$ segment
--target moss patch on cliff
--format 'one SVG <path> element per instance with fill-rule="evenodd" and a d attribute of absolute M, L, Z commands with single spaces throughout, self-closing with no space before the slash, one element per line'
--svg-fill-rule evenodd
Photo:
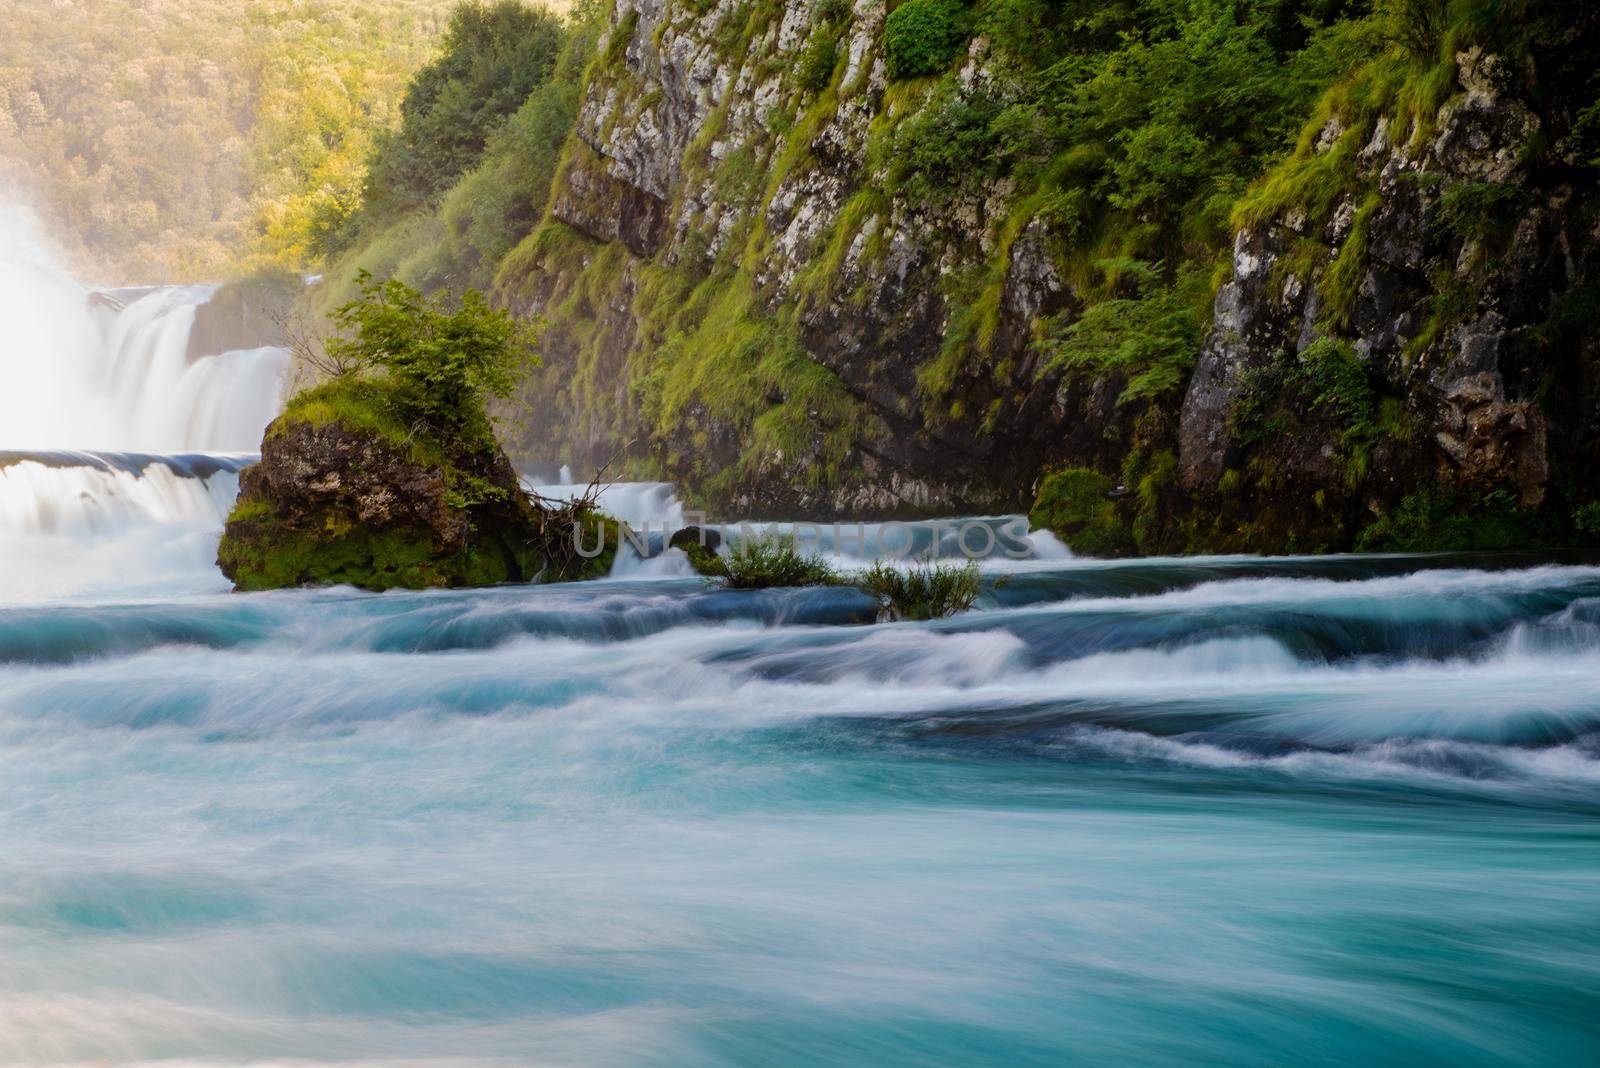
<path fill-rule="evenodd" d="M 488 585 L 529 579 L 538 573 L 538 556 L 510 545 L 475 546 L 441 556 L 432 530 L 422 525 L 370 530 L 350 515 L 329 514 L 319 529 L 303 529 L 273 515 L 269 501 L 260 498 L 229 515 L 228 536 L 219 547 L 218 563 L 237 589 L 245 592 L 305 586 L 350 585 L 371 591 Z M 249 511 L 252 505 L 261 507 L 255 515 Z"/>

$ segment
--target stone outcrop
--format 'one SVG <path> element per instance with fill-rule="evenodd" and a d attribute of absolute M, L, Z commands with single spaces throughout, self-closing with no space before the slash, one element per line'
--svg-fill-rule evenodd
<path fill-rule="evenodd" d="M 733 46 L 749 12 L 729 2 L 704 7 L 682 0 L 619 0 L 550 202 L 553 222 L 602 245 L 571 256 L 545 255 L 511 301 L 523 311 L 549 317 L 544 370 L 528 388 L 538 426 L 576 433 L 519 441 L 519 460 L 548 461 L 577 442 L 579 466 L 597 466 L 628 443 L 694 492 L 704 487 L 706 471 L 749 469 L 745 477 L 701 499 L 726 511 L 855 516 L 1017 508 L 1031 497 L 1035 474 L 1078 414 L 1079 397 L 1058 398 L 1056 378 L 1038 373 L 1031 328 L 1073 299 L 1052 255 L 1049 227 L 1038 219 L 1014 236 L 1001 234 L 1013 191 L 1003 182 L 983 183 L 938 203 L 853 201 L 883 187 L 882 162 L 867 159 L 868 126 L 884 114 L 886 82 L 881 44 L 884 3 L 858 0 L 837 28 L 842 70 L 826 90 L 797 91 L 795 66 L 822 26 L 813 0 L 785 0 L 757 37 Z M 815 426 L 812 440 L 797 450 L 768 450 L 751 463 L 748 426 L 718 410 L 716 392 L 686 414 L 699 424 L 692 451 L 652 445 L 656 433 L 638 404 L 640 369 L 671 336 L 640 313 L 647 281 L 666 271 L 694 278 L 733 253 L 743 265 L 725 284 L 750 289 L 752 315 L 771 317 L 776 335 L 823 371 L 852 422 L 847 433 L 818 406 L 794 416 Z M 952 329 L 951 279 L 994 258 L 1004 263 L 999 321 L 979 370 L 954 371 L 934 414 L 921 373 L 940 358 Z M 986 78 L 980 40 L 962 77 Z M 769 389 L 773 402 L 792 397 L 780 382 Z M 567 382 L 587 374 L 595 383 L 581 392 Z M 828 441 L 850 438 L 842 454 L 828 453 Z"/>
<path fill-rule="evenodd" d="M 1401 94 L 1409 102 L 1435 92 L 1423 113 L 1328 114 L 1290 164 L 1335 160 L 1320 177 L 1339 186 L 1246 212 L 1192 374 L 1178 395 L 1129 402 L 1117 374 L 1054 371 L 1052 342 L 1092 296 L 1074 291 L 1069 248 L 1008 178 L 963 177 L 935 196 L 910 197 L 891 177 L 883 132 L 934 101 L 886 80 L 881 1 L 773 0 L 756 14 L 734 1 L 617 0 L 552 195 L 550 217 L 500 295 L 521 311 L 546 317 L 545 367 L 527 386 L 536 428 L 514 445 L 519 459 L 597 468 L 619 455 L 723 514 L 858 516 L 1025 510 L 1049 471 L 1091 470 L 1109 478 L 1127 535 L 1108 540 L 1140 550 L 1349 548 L 1372 523 L 1420 490 L 1511 495 L 1522 509 L 1545 509 L 1556 486 L 1591 480 L 1598 431 L 1593 326 L 1562 333 L 1574 297 L 1593 287 L 1600 245 L 1592 226 L 1593 181 L 1567 142 L 1581 101 L 1560 101 L 1533 57 L 1513 61 L 1476 47 L 1458 55 L 1451 83 Z M 1328 399 L 1307 361 L 1329 347 L 1358 363 L 1371 395 Z M 950 69 L 956 88 L 1009 91 L 980 34 Z M 829 33 L 840 56 L 826 85 L 801 81 L 804 56 Z"/>
<path fill-rule="evenodd" d="M 190 361 L 234 351 L 271 345 L 285 347 L 289 345 L 286 326 L 297 298 L 304 287 L 298 276 L 286 274 L 255 277 L 219 286 L 208 301 L 197 306 L 187 348 L 187 357 Z"/>
<path fill-rule="evenodd" d="M 1383 511 L 1400 492 L 1422 486 L 1513 492 L 1525 509 L 1544 503 L 1555 467 L 1584 472 L 1592 467 L 1596 429 L 1591 352 L 1592 340 L 1555 337 L 1563 302 L 1582 290 L 1600 258 L 1600 241 L 1580 206 L 1594 191 L 1574 185 L 1565 167 L 1536 166 L 1535 139 L 1558 136 L 1532 106 L 1529 76 L 1476 49 L 1456 56 L 1459 87 L 1436 113 L 1404 130 L 1383 115 L 1361 130 L 1331 119 L 1313 152 L 1334 153 L 1358 144 L 1353 179 L 1327 218 L 1311 218 L 1299 207 L 1282 208 L 1240 230 L 1233 249 L 1231 274 L 1216 296 L 1213 321 L 1183 403 L 1179 439 L 1181 484 L 1205 506 L 1230 470 L 1243 470 L 1250 462 L 1237 420 L 1248 404 L 1260 405 L 1261 378 L 1275 363 L 1292 367 L 1320 337 L 1348 343 L 1396 411 L 1355 504 L 1355 522 Z M 1344 491 L 1329 461 L 1339 426 L 1309 426 L 1293 439 L 1272 442 L 1285 480 L 1300 490 Z M 1329 309 L 1330 289 L 1345 286 L 1342 309 Z"/>
<path fill-rule="evenodd" d="M 429 442 L 425 448 L 375 432 L 360 417 L 329 421 L 308 418 L 294 405 L 266 430 L 260 462 L 242 472 L 239 497 L 219 545 L 219 566 L 241 591 L 309 585 L 349 584 L 368 589 L 479 585 L 536 579 L 545 565 L 539 546 L 539 518 L 503 452 Z"/>

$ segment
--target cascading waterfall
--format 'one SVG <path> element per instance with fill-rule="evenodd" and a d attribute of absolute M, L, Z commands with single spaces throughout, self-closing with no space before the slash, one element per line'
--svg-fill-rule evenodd
<path fill-rule="evenodd" d="M 0 563 L 0 594 L 69 592 L 121 575 L 129 541 L 145 541 L 169 565 L 155 571 L 187 570 L 204 586 L 216 582 L 209 544 L 236 490 L 241 458 L 227 455 L 207 463 L 204 454 L 244 454 L 258 450 L 262 431 L 281 406 L 289 356 L 282 348 L 264 347 L 189 359 L 188 344 L 197 308 L 211 299 L 215 286 L 177 286 L 98 292 L 85 288 L 58 267 L 26 212 L 0 207 L 0 451 L 0 494 L 0 533 L 9 549 Z"/>
<path fill-rule="evenodd" d="M 186 350 L 197 307 L 211 299 L 215 286 L 180 286 L 121 291 L 101 300 L 58 268 L 27 215 L 14 208 L 0 208 L 0 384 L 0 448 L 136 450 L 154 453 L 256 450 L 263 429 L 282 404 L 282 382 L 289 360 L 286 350 L 270 347 L 213 355 L 190 363 Z"/>

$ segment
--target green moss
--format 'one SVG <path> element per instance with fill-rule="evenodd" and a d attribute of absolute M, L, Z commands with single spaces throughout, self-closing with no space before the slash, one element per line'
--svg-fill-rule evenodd
<path fill-rule="evenodd" d="M 602 579 L 610 574 L 624 537 L 621 521 L 611 515 L 580 503 L 543 517 L 541 531 L 543 569 L 539 577 L 544 582 L 569 582 Z"/>
<path fill-rule="evenodd" d="M 1096 556 L 1118 556 L 1127 554 L 1133 547 L 1132 533 L 1110 496 L 1115 487 L 1114 479 L 1087 468 L 1068 468 L 1049 475 L 1042 484 L 1037 498 L 1029 514 L 1030 523 L 1036 528 L 1048 529 L 1059 537 L 1074 551 Z"/>
<path fill-rule="evenodd" d="M 865 186 L 855 192 L 835 217 L 824 237 L 822 250 L 797 277 L 795 284 L 801 314 L 832 296 L 843 272 L 845 258 L 858 235 L 870 224 L 876 225 L 881 234 L 889 208 L 889 198 L 875 186 Z M 872 258 L 868 249 L 866 259 Z"/>
<path fill-rule="evenodd" d="M 242 503 L 229 518 L 227 535 L 219 545 L 219 562 L 241 592 L 307 586 L 350 585 L 369 590 L 490 585 L 530 578 L 539 563 L 529 548 L 509 545 L 475 546 L 451 555 L 441 557 L 428 528 L 403 526 L 373 530 L 342 514 L 329 515 L 321 530 L 296 529 L 280 521 L 263 500 Z"/>

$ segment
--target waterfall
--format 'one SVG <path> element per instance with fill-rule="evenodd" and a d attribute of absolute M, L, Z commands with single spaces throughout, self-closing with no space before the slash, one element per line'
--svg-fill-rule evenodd
<path fill-rule="evenodd" d="M 282 349 L 266 347 L 214 355 L 191 362 L 186 351 L 197 308 L 211 299 L 215 286 L 171 286 L 98 295 L 66 274 L 56 263 L 27 215 L 15 209 L 0 208 L 0 384 L 0 447 L 22 449 L 77 448 L 160 452 L 251 451 L 259 447 L 261 432 L 280 406 L 289 353 Z"/>
<path fill-rule="evenodd" d="M 0 596 L 57 593 L 108 580 L 119 589 L 131 558 L 141 583 L 166 570 L 191 573 L 209 586 L 219 580 L 213 565 L 216 534 L 237 490 L 237 473 L 259 447 L 262 431 L 282 406 L 290 354 L 280 347 L 259 347 L 190 359 L 189 342 L 198 309 L 213 297 L 217 286 L 192 285 L 94 291 L 60 268 L 30 215 L 20 209 L 0 205 L 0 534 L 6 550 L 0 564 Z M 136 551 L 168 560 L 147 569 Z"/>

